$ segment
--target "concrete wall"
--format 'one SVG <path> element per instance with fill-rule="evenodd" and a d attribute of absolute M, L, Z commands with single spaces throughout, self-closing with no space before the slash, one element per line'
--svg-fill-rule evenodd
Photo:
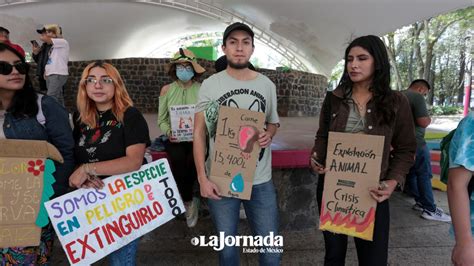
<path fill-rule="evenodd" d="M 272 169 L 272 175 L 274 184 L 277 191 L 280 219 L 280 231 L 296 231 L 314 228 L 316 230 L 319 219 L 316 194 L 317 181 L 318 177 L 310 173 L 308 168 L 302 168 L 298 169 Z"/>
<path fill-rule="evenodd" d="M 257 70 L 266 75 L 276 84 L 278 101 L 278 111 L 280 116 L 316 116 L 319 112 L 320 108 L 327 86 L 327 78 L 321 75 L 314 74 L 291 70 L 285 70 L 280 68 L 276 70 L 262 69 Z M 127 89 L 133 100 L 137 108 L 144 113 L 156 113 L 158 109 L 159 94 L 161 87 L 173 81 L 166 75 L 166 66 L 169 62 L 169 59 L 144 58 L 126 58 L 124 59 L 103 60 L 113 64 L 120 72 L 126 84 Z M 90 61 L 75 61 L 69 63 L 70 76 L 65 91 L 65 105 L 71 112 L 74 108 L 77 89 L 82 71 Z M 199 63 L 208 70 L 201 78 L 202 80 L 215 73 L 214 66 L 214 62 L 205 60 L 199 60 Z M 32 73 L 35 71 L 33 66 Z M 36 83 L 34 87 L 38 87 Z"/>

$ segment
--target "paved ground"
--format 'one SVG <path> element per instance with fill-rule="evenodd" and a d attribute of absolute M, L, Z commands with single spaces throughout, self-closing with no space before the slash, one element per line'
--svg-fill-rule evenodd
<path fill-rule="evenodd" d="M 398 192 L 393 195 L 390 201 L 391 215 L 391 228 L 389 248 L 389 265 L 450 265 L 450 256 L 453 243 L 453 237 L 449 235 L 450 224 L 424 220 L 411 207 L 414 201 L 405 194 Z M 193 246 L 190 241 L 194 236 L 214 234 L 212 224 L 209 217 L 203 217 L 195 228 L 191 229 L 187 228 L 184 221 L 174 220 L 159 228 L 142 238 L 137 255 L 139 265 L 217 265 L 217 253 L 210 248 Z M 281 232 L 284 238 L 283 265 L 322 265 L 324 253 L 324 247 L 322 233 L 314 227 L 303 231 L 289 231 Z M 317 122 L 315 118 L 281 118 L 282 125 L 272 147 L 276 149 L 310 149 L 317 127 Z M 440 118 L 434 119 L 432 131 L 448 131 L 455 127 L 460 118 Z M 68 265 L 68 262 L 58 241 L 55 242 L 53 265 Z M 161 134 L 156 126 L 156 114 L 151 114 L 145 115 L 149 125 L 152 138 Z M 347 265 L 358 265 L 353 241 L 349 241 L 349 247 L 346 261 Z M 258 265 L 258 257 L 254 254 L 241 254 L 241 265 Z M 446 192 L 435 191 L 435 198 L 439 207 L 448 210 Z M 247 223 L 244 219 L 240 225 L 239 234 L 249 236 L 250 232 Z M 100 261 L 95 265 L 106 265 L 105 261 Z"/>
<path fill-rule="evenodd" d="M 450 265 L 450 255 L 453 244 L 453 239 L 449 234 L 450 224 L 425 220 L 419 217 L 419 213 L 411 209 L 413 200 L 404 194 L 396 192 L 390 201 L 391 215 L 391 228 L 389 248 L 389 265 Z M 189 242 L 194 236 L 214 234 L 210 218 L 206 217 L 199 221 L 197 226 L 191 230 L 187 228 L 184 221 L 174 220 L 159 228 L 142 238 L 138 252 L 138 265 L 217 265 L 217 253 L 208 247 L 195 247 Z M 281 232 L 284 238 L 283 265 L 322 265 L 324 253 L 324 247 L 322 233 L 315 228 L 302 231 L 291 231 Z M 56 240 L 53 265 L 68 265 L 67 258 Z M 346 261 L 347 265 L 358 265 L 353 241 L 349 241 L 349 247 Z M 241 265 L 258 265 L 258 257 L 254 254 L 241 254 Z M 438 205 L 447 211 L 447 202 L 446 193 L 435 191 L 435 197 Z M 240 224 L 239 234 L 249 235 L 248 223 L 244 220 Z M 105 261 L 100 261 L 94 265 L 106 265 Z"/>

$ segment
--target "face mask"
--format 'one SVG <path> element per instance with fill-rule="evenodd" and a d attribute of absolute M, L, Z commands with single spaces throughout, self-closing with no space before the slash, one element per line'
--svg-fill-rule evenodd
<path fill-rule="evenodd" d="M 194 75 L 194 71 L 193 70 L 185 69 L 177 69 L 176 71 L 176 75 L 180 81 L 181 80 L 183 82 L 187 82 L 192 79 Z"/>

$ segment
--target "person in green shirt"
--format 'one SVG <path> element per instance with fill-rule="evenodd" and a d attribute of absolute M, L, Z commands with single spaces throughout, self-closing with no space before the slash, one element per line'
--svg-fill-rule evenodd
<path fill-rule="evenodd" d="M 429 83 L 423 79 L 413 80 L 408 89 L 403 92 L 408 99 L 414 120 L 417 148 L 415 162 L 411 168 L 406 178 L 408 190 L 414 197 L 415 203 L 412 208 L 417 211 L 421 212 L 421 217 L 428 220 L 447 222 L 451 222 L 451 217 L 440 208 L 436 206 L 432 190 L 431 178 L 432 177 L 430 151 L 425 141 L 425 131 L 431 121 L 425 101 L 424 96 L 427 95 L 431 88 Z"/>
<path fill-rule="evenodd" d="M 193 196 L 193 187 L 197 179 L 196 169 L 194 164 L 192 136 L 194 113 L 194 106 L 198 99 L 198 92 L 201 84 L 195 80 L 206 71 L 203 67 L 198 64 L 195 55 L 189 50 L 180 48 L 178 52 L 173 57 L 168 67 L 168 73 L 175 81 L 162 87 L 160 94 L 159 102 L 158 125 L 161 131 L 168 136 L 170 141 L 165 144 L 166 151 L 169 159 L 173 175 L 175 179 L 186 209 L 186 220 L 188 227 L 194 227 L 198 219 L 199 199 Z"/>

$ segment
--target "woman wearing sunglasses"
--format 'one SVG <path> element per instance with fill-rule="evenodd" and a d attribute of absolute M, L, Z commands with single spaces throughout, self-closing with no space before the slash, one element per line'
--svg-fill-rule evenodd
<path fill-rule="evenodd" d="M 74 145 L 67 112 L 54 98 L 44 95 L 37 94 L 33 88 L 28 74 L 29 66 L 22 55 L 8 45 L 0 44 L 0 138 L 8 139 L 44 140 L 53 144 L 60 152 L 64 160 L 63 164 L 55 163 L 56 169 L 54 176 L 56 181 L 53 185 L 56 197 L 66 193 L 68 186 L 68 178 L 74 167 L 73 153 Z M 50 263 L 51 248 L 54 236 L 51 224 L 42 229 L 40 245 L 36 247 L 13 247 L 0 249 L 0 265 L 34 265 Z M 38 112 L 44 114 L 38 116 Z"/>
<path fill-rule="evenodd" d="M 75 158 L 79 166 L 70 177 L 69 181 L 71 186 L 78 188 L 90 188 L 101 189 L 104 185 L 100 178 L 126 173 L 138 170 L 144 162 L 145 149 L 150 143 L 148 126 L 142 114 L 135 108 L 122 79 L 117 69 L 109 63 L 95 62 L 87 65 L 82 74 L 77 96 L 77 112 L 74 117 Z M 138 238 L 108 256 L 109 265 L 135 265 L 135 257 L 138 244 Z"/>
<path fill-rule="evenodd" d="M 159 104 L 158 125 L 161 131 L 168 136 L 170 141 L 165 144 L 166 151 L 169 159 L 173 175 L 176 181 L 178 189 L 183 200 L 186 210 L 186 218 L 187 226 L 191 228 L 195 226 L 198 220 L 199 200 L 197 197 L 193 197 L 193 188 L 197 179 L 197 175 L 194 163 L 193 154 L 193 146 L 192 141 L 183 141 L 177 138 L 172 132 L 172 124 L 170 114 L 170 107 L 178 108 L 181 106 L 189 105 L 193 106 L 197 102 L 199 89 L 201 84 L 195 80 L 206 71 L 203 67 L 198 64 L 195 56 L 190 50 L 184 49 L 180 49 L 173 57 L 168 67 L 168 74 L 174 81 L 170 84 L 165 85 L 160 92 Z M 190 119 L 180 118 L 177 127 L 183 129 L 192 129 L 194 116 Z"/>

